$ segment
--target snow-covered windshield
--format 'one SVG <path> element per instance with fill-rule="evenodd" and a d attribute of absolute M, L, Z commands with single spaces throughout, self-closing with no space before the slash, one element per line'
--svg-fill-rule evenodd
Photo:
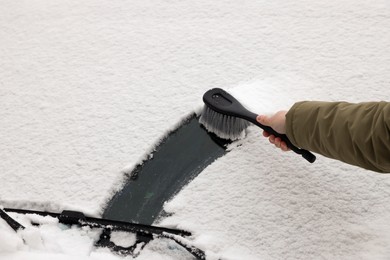
<path fill-rule="evenodd" d="M 203 94 L 210 88 L 219 87 L 228 90 L 255 113 L 272 113 L 281 109 L 288 109 L 294 102 L 302 100 L 355 101 L 389 100 L 390 43 L 390 6 L 386 1 L 246 1 L 112 1 L 53 1 L 49 0 L 29 1 L 14 0 L 0 2 L 0 203 L 2 207 L 23 208 L 60 212 L 65 209 L 81 211 L 90 216 L 100 217 L 111 198 L 122 188 L 128 178 L 127 173 L 148 156 L 162 139 L 192 113 L 201 111 Z M 164 206 L 166 217 L 153 224 L 191 231 L 191 244 L 203 250 L 210 259 L 251 259 L 378 258 L 385 259 L 389 257 L 390 178 L 319 156 L 312 166 L 292 153 L 283 153 L 269 144 L 259 128 L 250 125 L 245 138 L 231 144 L 228 153 L 211 164 Z M 51 218 L 40 218 L 41 227 L 34 226 L 29 216 L 14 214 L 15 218 L 30 229 L 22 235 L 14 231 L 0 218 L 0 259 L 123 259 L 110 251 L 93 247 L 98 235 L 94 230 L 64 227 Z M 191 255 L 176 249 L 175 242 L 156 239 L 141 252 L 138 259 L 192 259 Z M 131 239 L 118 235 L 116 239 L 120 245 Z"/>

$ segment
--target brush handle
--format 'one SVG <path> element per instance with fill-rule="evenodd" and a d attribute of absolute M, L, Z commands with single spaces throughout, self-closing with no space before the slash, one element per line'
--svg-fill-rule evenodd
<path fill-rule="evenodd" d="M 251 113 L 251 119 L 250 121 L 261 128 L 268 133 L 275 136 L 275 137 L 279 137 L 282 141 L 286 143 L 287 147 L 296 153 L 299 154 L 305 159 L 309 162 L 312 163 L 316 160 L 316 156 L 309 151 L 308 150 L 302 149 L 297 147 L 293 144 L 291 142 L 285 134 L 281 134 L 277 132 L 272 128 L 268 126 L 266 126 L 260 123 L 256 120 L 257 115 L 253 113 Z"/>

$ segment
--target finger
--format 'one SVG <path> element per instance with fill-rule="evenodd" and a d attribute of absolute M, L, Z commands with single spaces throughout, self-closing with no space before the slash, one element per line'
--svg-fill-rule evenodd
<path fill-rule="evenodd" d="M 277 137 L 276 139 L 275 137 L 275 146 L 279 148 L 281 147 L 281 138 Z"/>
<path fill-rule="evenodd" d="M 280 148 L 284 151 L 289 151 L 290 150 L 285 142 L 282 141 L 281 144 Z"/>
<path fill-rule="evenodd" d="M 275 136 L 274 135 L 270 135 L 269 138 L 269 142 L 273 144 L 275 143 Z"/>
<path fill-rule="evenodd" d="M 269 137 L 270 135 L 268 132 L 264 131 L 263 132 L 263 136 L 265 137 Z"/>
<path fill-rule="evenodd" d="M 264 125 L 269 126 L 270 122 L 269 123 L 269 118 L 267 116 L 263 115 L 258 115 L 256 118 L 256 120 L 260 123 Z"/>

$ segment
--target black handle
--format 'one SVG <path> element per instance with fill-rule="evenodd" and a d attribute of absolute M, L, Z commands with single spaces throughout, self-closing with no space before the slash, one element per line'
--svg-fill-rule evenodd
<path fill-rule="evenodd" d="M 251 121 L 254 123 L 265 131 L 274 136 L 277 137 L 281 138 L 282 141 L 286 143 L 287 147 L 289 148 L 296 153 L 302 155 L 302 157 L 308 161 L 308 162 L 312 163 L 316 160 L 316 156 L 309 151 L 297 147 L 293 144 L 291 142 L 285 134 L 281 134 L 277 132 L 272 128 L 268 126 L 263 125 L 260 123 L 256 121 Z"/>

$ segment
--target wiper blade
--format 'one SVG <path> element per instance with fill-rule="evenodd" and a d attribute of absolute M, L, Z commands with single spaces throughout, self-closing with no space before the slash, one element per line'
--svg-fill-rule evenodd
<path fill-rule="evenodd" d="M 136 246 L 126 247 L 117 246 L 112 242 L 110 240 L 111 231 L 120 231 L 136 233 L 138 237 L 136 244 L 141 243 L 146 244 L 155 237 L 161 237 L 173 240 L 174 241 L 185 249 L 198 259 L 206 259 L 204 251 L 201 250 L 191 245 L 184 237 L 191 236 L 191 233 L 187 231 L 177 229 L 173 229 L 149 225 L 138 224 L 129 222 L 118 221 L 98 218 L 89 217 L 85 216 L 82 212 L 65 210 L 60 213 L 55 213 L 42 211 L 8 208 L 4 208 L 4 211 L 0 209 L 0 215 L 15 231 L 20 228 L 24 229 L 24 227 L 13 219 L 3 211 L 24 214 L 35 214 L 43 216 L 50 216 L 58 219 L 61 224 L 71 225 L 88 226 L 92 228 L 102 228 L 103 230 L 100 241 L 98 241 L 97 246 L 104 246 L 122 254 L 132 254 L 136 248 Z"/>

